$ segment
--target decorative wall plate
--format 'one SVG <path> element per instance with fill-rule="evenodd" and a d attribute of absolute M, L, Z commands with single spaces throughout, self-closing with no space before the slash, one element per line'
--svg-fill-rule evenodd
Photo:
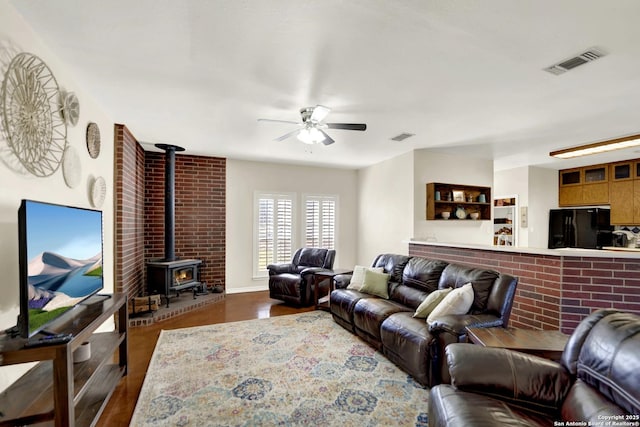
<path fill-rule="evenodd" d="M 103 177 L 98 177 L 94 179 L 91 188 L 91 200 L 92 206 L 96 208 L 100 208 L 105 200 L 106 192 L 106 185 L 105 181 Z"/>
<path fill-rule="evenodd" d="M 79 102 L 77 96 L 72 92 L 60 91 L 59 100 L 60 108 L 60 112 L 66 123 L 75 126 L 78 122 L 80 111 Z"/>
<path fill-rule="evenodd" d="M 90 122 L 87 127 L 86 135 L 86 139 L 87 149 L 90 157 L 94 159 L 98 157 L 100 153 L 100 133 L 98 125 L 94 122 Z"/>
<path fill-rule="evenodd" d="M 7 68 L 0 95 L 0 103 L 3 107 L 2 114 L 3 126 L 6 132 L 8 145 L 24 167 L 31 173 L 40 177 L 52 175 L 60 166 L 66 145 L 67 126 L 60 113 L 59 98 L 59 89 L 56 79 L 46 64 L 35 55 L 23 52 L 14 57 Z"/>
<path fill-rule="evenodd" d="M 73 147 L 69 146 L 65 149 L 62 165 L 62 169 L 64 178 L 66 185 L 70 188 L 76 187 L 81 180 L 81 165 L 79 156 L 76 150 Z"/>

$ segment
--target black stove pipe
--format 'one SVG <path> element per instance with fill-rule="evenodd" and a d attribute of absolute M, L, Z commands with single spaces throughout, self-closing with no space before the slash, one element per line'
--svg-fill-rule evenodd
<path fill-rule="evenodd" d="M 164 261 L 170 262 L 176 260 L 175 251 L 175 153 L 185 151 L 185 149 L 176 145 L 164 144 L 155 144 L 156 147 L 165 151 L 165 192 L 164 233 Z"/>

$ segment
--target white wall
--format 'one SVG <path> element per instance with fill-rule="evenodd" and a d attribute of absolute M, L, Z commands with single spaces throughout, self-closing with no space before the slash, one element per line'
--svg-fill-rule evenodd
<path fill-rule="evenodd" d="M 10 61 L 17 53 L 28 52 L 37 56 L 45 62 L 55 77 L 61 89 L 76 92 L 80 105 L 80 117 L 76 127 L 67 126 L 67 141 L 79 155 L 82 180 L 73 190 L 65 185 L 61 167 L 50 177 L 37 177 L 25 171 L 16 159 L 4 138 L 4 129 L 0 134 L 0 234 L 2 238 L 0 245 L 0 268 L 2 272 L 0 308 L 0 328 L 5 329 L 15 325 L 19 309 L 17 210 L 22 198 L 83 207 L 91 207 L 89 200 L 89 183 L 95 176 L 102 176 L 107 184 L 106 198 L 102 208 L 104 215 L 104 268 L 105 292 L 113 292 L 114 249 L 113 244 L 113 165 L 114 161 L 113 144 L 113 121 L 93 101 L 87 92 L 77 85 L 72 74 L 61 61 L 52 54 L 45 44 L 23 20 L 13 7 L 4 1 L 0 1 L 0 80 L 3 80 Z M 97 159 L 91 159 L 87 152 L 85 139 L 86 125 L 91 121 L 98 123 L 101 135 L 101 153 Z M 4 367 L 0 369 L 0 389 L 4 389 L 28 368 L 24 365 Z"/>
<path fill-rule="evenodd" d="M 351 170 L 245 161 L 228 159 L 226 169 L 227 184 L 226 243 L 226 292 L 233 293 L 268 289 L 268 279 L 253 279 L 253 218 L 254 212 L 253 201 L 255 191 L 282 192 L 292 192 L 297 194 L 296 212 L 297 222 L 296 227 L 298 238 L 302 235 L 300 218 L 301 212 L 301 195 L 306 194 L 333 194 L 338 195 L 337 241 L 335 267 L 351 267 L 355 265 L 356 253 L 357 171 Z"/>
<path fill-rule="evenodd" d="M 546 248 L 548 244 L 548 211 L 558 207 L 558 171 L 546 168 L 532 167 L 521 167 L 508 170 L 495 171 L 494 179 L 495 187 L 494 196 L 509 195 L 517 195 L 519 208 L 527 207 L 528 217 L 528 224 L 527 228 L 520 227 L 520 215 L 518 215 L 518 245 L 523 247 Z"/>
<path fill-rule="evenodd" d="M 358 186 L 359 190 L 358 199 L 358 265 L 370 265 L 376 256 L 381 253 L 391 253 L 406 254 L 408 250 L 408 245 L 402 241 L 413 237 L 413 212 L 414 201 L 413 178 L 414 153 L 410 152 L 358 171 Z"/>
<path fill-rule="evenodd" d="M 494 175 L 494 189 L 492 197 L 495 199 L 500 197 L 517 196 L 518 211 L 520 211 L 520 207 L 529 207 L 529 169 L 527 166 L 506 170 L 496 171 Z M 523 247 L 528 247 L 528 227 L 523 229 L 520 223 L 519 212 L 517 212 L 514 221 L 515 232 L 517 233 L 517 245 Z"/>
<path fill-rule="evenodd" d="M 548 232 L 549 210 L 558 208 L 558 171 L 550 169 L 535 167 L 529 167 L 529 207 L 528 211 L 529 221 L 529 225 L 527 230 L 528 238 L 528 246 L 535 248 L 548 248 Z"/>
<path fill-rule="evenodd" d="M 492 245 L 492 221 L 458 221 L 426 220 L 426 183 L 435 182 L 493 187 L 493 161 L 474 158 L 464 158 L 458 155 L 453 155 L 436 152 L 427 149 L 415 150 L 414 168 L 415 172 L 414 182 L 415 194 L 414 229 L 412 236 L 419 240 L 434 239 L 440 242 L 484 244 Z"/>

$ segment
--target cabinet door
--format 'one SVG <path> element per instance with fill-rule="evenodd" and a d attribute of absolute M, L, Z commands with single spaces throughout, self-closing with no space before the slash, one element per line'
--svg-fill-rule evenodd
<path fill-rule="evenodd" d="M 635 199 L 637 199 L 638 206 L 640 206 L 640 199 L 634 195 L 640 190 L 640 180 L 637 181 L 627 180 L 611 182 L 610 189 L 610 220 L 612 225 L 629 225 L 639 221 L 634 219 L 635 214 L 634 211 Z"/>
<path fill-rule="evenodd" d="M 610 179 L 612 182 L 615 181 L 633 179 L 633 162 L 624 162 L 622 163 L 616 163 L 611 166 L 611 174 Z"/>
<path fill-rule="evenodd" d="M 583 199 L 582 201 L 584 205 L 609 204 L 610 200 L 609 188 L 609 184 L 605 182 L 606 183 L 590 184 L 585 184 L 583 187 Z"/>
<path fill-rule="evenodd" d="M 633 213 L 633 223 L 627 225 L 640 225 L 640 179 L 632 181 L 634 185 L 633 190 L 633 196 L 632 201 L 628 201 L 625 203 L 632 205 Z"/>
<path fill-rule="evenodd" d="M 574 186 L 561 186 L 559 190 L 559 206 L 578 206 L 582 204 L 583 196 L 583 186 L 579 185 Z"/>

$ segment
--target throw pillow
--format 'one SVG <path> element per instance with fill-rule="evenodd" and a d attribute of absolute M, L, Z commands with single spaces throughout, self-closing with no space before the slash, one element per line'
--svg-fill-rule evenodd
<path fill-rule="evenodd" d="M 418 318 L 426 318 L 446 296 L 448 294 L 454 289 L 450 288 L 444 288 L 446 289 L 441 289 L 431 292 L 425 299 L 417 308 L 413 316 L 413 317 Z"/>
<path fill-rule="evenodd" d="M 352 276 L 349 284 L 346 289 L 348 289 L 360 291 L 364 280 L 364 274 L 366 270 L 375 271 L 373 272 L 383 273 L 383 267 L 375 267 L 375 268 L 356 265 L 354 268 Z"/>
<path fill-rule="evenodd" d="M 381 297 L 387 299 L 389 298 L 388 291 L 388 283 L 390 275 L 388 274 L 365 270 L 364 277 L 364 281 L 360 291 Z"/>
<path fill-rule="evenodd" d="M 430 324 L 438 318 L 445 315 L 452 314 L 466 314 L 472 306 L 474 299 L 474 291 L 471 283 L 468 283 L 461 287 L 453 290 L 444 297 L 444 298 L 427 317 L 427 322 Z"/>

